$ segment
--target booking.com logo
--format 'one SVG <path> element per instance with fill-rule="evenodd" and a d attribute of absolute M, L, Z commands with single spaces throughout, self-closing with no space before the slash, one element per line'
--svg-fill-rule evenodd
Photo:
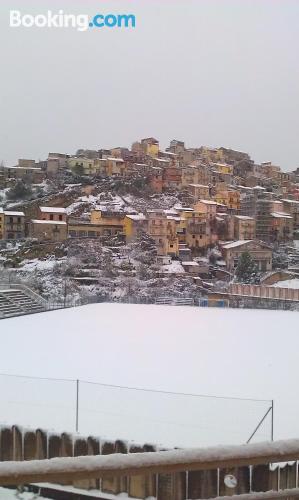
<path fill-rule="evenodd" d="M 23 14 L 18 10 L 10 10 L 10 27 L 22 27 L 29 28 L 33 27 L 42 28 L 74 28 L 80 31 L 85 31 L 90 28 L 135 28 L 136 22 L 135 15 L 131 14 L 96 14 L 90 19 L 87 14 L 66 14 L 63 10 L 59 10 L 56 14 L 49 10 L 48 10 L 46 14 L 38 14 L 34 15 L 30 14 Z"/>

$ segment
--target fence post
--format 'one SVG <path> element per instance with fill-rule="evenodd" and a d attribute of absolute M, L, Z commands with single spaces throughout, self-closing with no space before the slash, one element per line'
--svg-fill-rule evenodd
<path fill-rule="evenodd" d="M 80 431 L 79 430 L 79 381 L 77 378 L 76 383 L 76 432 Z"/>
<path fill-rule="evenodd" d="M 272 399 L 271 414 L 271 441 L 274 441 L 274 399 Z"/>

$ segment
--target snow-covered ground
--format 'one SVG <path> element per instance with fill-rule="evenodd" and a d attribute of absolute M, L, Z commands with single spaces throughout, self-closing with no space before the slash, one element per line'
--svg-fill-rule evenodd
<path fill-rule="evenodd" d="M 199 394 L 274 400 L 274 437 L 279 438 L 298 437 L 299 405 L 297 394 L 298 355 L 299 345 L 297 313 L 282 311 L 205 309 L 192 307 L 110 304 L 98 304 L 0 321 L 1 337 L 0 364 L 2 373 L 84 380 L 131 387 Z M 89 433 L 114 438 L 120 437 L 141 442 L 148 441 L 169 446 L 194 446 L 245 442 L 271 404 L 267 401 L 257 402 L 173 395 L 81 383 L 79 393 L 79 428 L 82 433 Z M 49 381 L 0 376 L 0 388 L 1 422 L 73 431 L 75 423 L 76 382 Z M 256 440 L 270 439 L 270 421 L 269 416 L 257 435 Z"/>
<path fill-rule="evenodd" d="M 44 497 L 37 496 L 33 493 L 28 492 L 18 493 L 18 495 L 16 490 L 14 490 L 0 487 L 0 500 L 17 500 L 15 499 L 22 500 L 48 500 Z"/>
<path fill-rule="evenodd" d="M 287 288 L 298 289 L 299 287 L 299 279 L 291 279 L 289 280 L 279 281 L 272 285 L 275 287 L 283 288 Z"/>

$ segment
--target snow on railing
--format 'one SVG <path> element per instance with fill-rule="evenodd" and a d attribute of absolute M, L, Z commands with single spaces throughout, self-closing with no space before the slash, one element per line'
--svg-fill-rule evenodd
<path fill-rule="evenodd" d="M 282 462 L 295 461 L 299 458 L 299 439 L 237 446 L 225 446 L 209 448 L 169 450 L 157 452 L 87 456 L 48 459 L 43 460 L 0 462 L 0 485 L 13 485 L 44 482 L 56 482 L 86 479 L 142 475 L 140 474 L 170 473 L 184 471 L 199 471 L 215 469 L 230 469 L 235 467 Z M 267 498 L 283 498 L 273 495 Z M 258 498 L 255 494 L 254 498 Z"/>

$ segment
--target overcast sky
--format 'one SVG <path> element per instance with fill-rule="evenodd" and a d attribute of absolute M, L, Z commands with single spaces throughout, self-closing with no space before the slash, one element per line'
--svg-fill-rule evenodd
<path fill-rule="evenodd" d="M 159 139 L 163 149 L 173 138 L 184 140 L 188 147 L 204 145 L 230 147 L 248 152 L 256 162 L 271 160 L 286 170 L 299 166 L 299 0 L 98 0 L 1 0 L 0 33 L 0 117 L 0 158 L 8 165 L 20 158 L 45 158 L 49 151 L 73 153 L 80 147 L 92 148 L 126 146 L 143 137 L 154 136 Z M 44 13 L 49 9 L 55 12 L 62 8 L 66 13 L 132 13 L 136 15 L 136 29 L 106 29 L 80 32 L 71 29 L 9 28 L 9 9 L 20 9 L 22 13 Z"/>

